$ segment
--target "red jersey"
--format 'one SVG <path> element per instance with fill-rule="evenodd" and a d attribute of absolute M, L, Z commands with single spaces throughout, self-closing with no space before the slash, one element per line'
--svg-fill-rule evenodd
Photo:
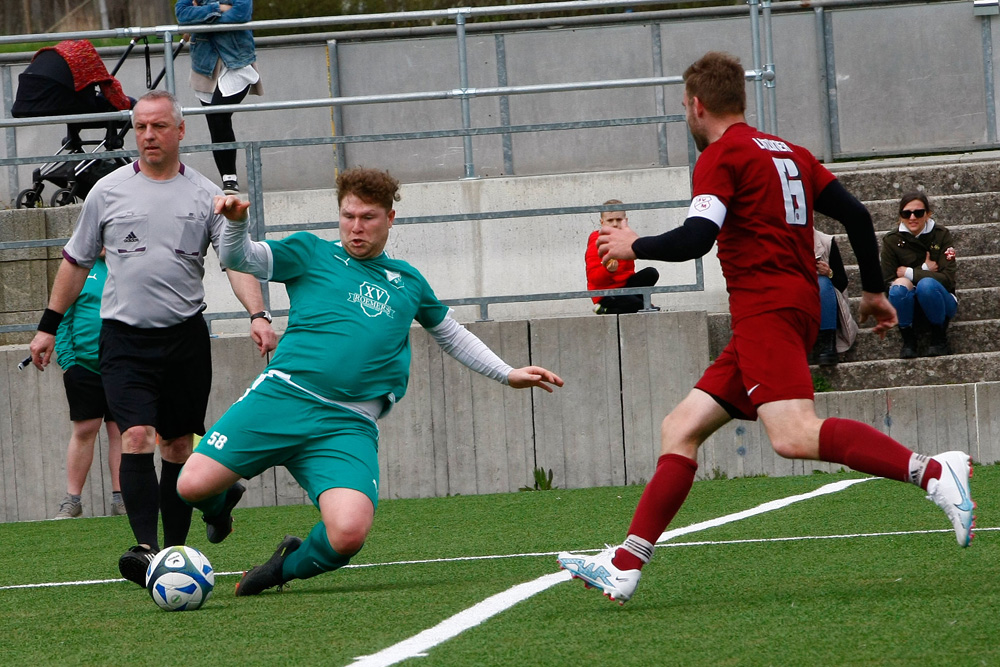
<path fill-rule="evenodd" d="M 745 123 L 738 123 L 728 128 L 720 139 L 710 144 L 697 161 L 693 176 L 693 196 L 689 214 L 707 217 L 720 225 L 717 253 L 726 282 L 733 323 L 745 317 L 782 308 L 800 309 L 819 320 L 819 300 L 815 257 L 813 251 L 813 205 L 815 198 L 835 177 L 808 150 L 757 130 Z"/>
<path fill-rule="evenodd" d="M 585 256 L 588 290 L 599 290 L 624 288 L 627 280 L 635 273 L 633 260 L 619 260 L 618 269 L 614 272 L 610 272 L 602 263 L 598 254 L 596 243 L 600 230 L 596 230 L 589 235 Z M 592 297 L 593 303 L 598 303 L 602 297 Z"/>

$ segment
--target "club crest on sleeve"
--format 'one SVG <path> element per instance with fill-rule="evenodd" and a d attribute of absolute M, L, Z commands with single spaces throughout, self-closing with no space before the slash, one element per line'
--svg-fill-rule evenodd
<path fill-rule="evenodd" d="M 712 204 L 712 197 L 704 195 L 699 195 L 692 200 L 691 207 L 695 210 L 703 212 L 709 209 Z"/>

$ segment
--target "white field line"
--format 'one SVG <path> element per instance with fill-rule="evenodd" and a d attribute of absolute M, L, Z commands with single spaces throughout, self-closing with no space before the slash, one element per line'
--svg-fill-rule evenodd
<path fill-rule="evenodd" d="M 487 620 L 518 603 L 561 582 L 572 578 L 566 571 L 559 571 L 519 585 L 490 597 L 471 607 L 412 637 L 371 655 L 357 657 L 350 667 L 387 667 L 409 658 L 426 656 L 428 650 Z M 831 483 L 808 493 L 767 502 L 751 509 L 664 532 L 657 541 L 658 548 L 836 539 L 843 539 L 940 533 L 950 533 L 952 529 L 899 531 L 816 536 L 800 536 L 728 540 L 661 543 L 683 535 L 715 527 L 786 507 L 797 502 L 841 491 L 854 484 L 878 478 L 871 477 Z M 534 552 L 528 553 L 396 561 L 380 563 L 350 564 L 345 568 L 361 568 L 530 557 L 553 556 L 560 552 Z M 0 590 L 119 583 L 125 579 L 109 579 L 27 584 L 0 586 Z M 1000 527 L 977 527 L 976 532 L 1000 531 Z M 216 576 L 239 575 L 243 572 L 216 572 Z M 577 551 L 597 551 L 601 549 Z"/>
<path fill-rule="evenodd" d="M 571 580 L 571 575 L 565 571 L 560 571 L 514 587 L 491 597 L 403 641 L 370 655 L 357 657 L 351 667 L 387 667 L 413 657 L 425 656 L 428 650 L 446 641 L 496 615 L 516 604 L 561 582 Z M 826 485 L 811 492 L 768 502 L 751 509 L 720 517 L 663 533 L 657 541 L 662 542 L 678 536 L 718 526 L 782 508 L 797 502 L 840 491 L 854 484 L 877 478 L 871 477 L 842 481 Z"/>
<path fill-rule="evenodd" d="M 672 542 L 668 544 L 657 544 L 657 548 L 666 548 L 733 545 L 744 544 L 844 539 L 873 538 L 890 536 L 921 535 L 940 533 L 952 533 L 953 529 L 932 529 L 926 530 L 891 531 L 872 533 L 863 533 L 793 536 L 765 538 L 751 538 L 727 540 L 712 540 L 681 542 Z M 548 552 L 527 552 L 523 553 L 408 560 L 346 565 L 343 569 L 354 569 L 408 565 L 414 565 L 472 561 L 557 556 L 559 551 Z M 95 585 L 126 582 L 123 578 L 36 583 L 0 586 L 0 590 L 27 589 L 70 586 Z M 1000 527 L 981 527 L 977 526 L 974 533 L 1000 531 Z M 216 577 L 242 575 L 243 571 L 215 572 Z M 574 553 L 595 553 L 604 549 L 578 549 Z"/>

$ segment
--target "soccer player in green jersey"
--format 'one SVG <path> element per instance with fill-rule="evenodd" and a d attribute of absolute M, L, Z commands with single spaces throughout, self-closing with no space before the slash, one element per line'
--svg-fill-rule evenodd
<path fill-rule="evenodd" d="M 479 339 L 449 315 L 449 308 L 439 301 L 422 275 L 408 263 L 388 257 L 384 250 L 395 215 L 392 202 L 399 200 L 399 183 L 385 171 L 359 168 L 343 172 L 337 177 L 340 241 L 331 242 L 304 231 L 280 240 L 252 241 L 247 234 L 248 204 L 234 195 L 216 197 L 216 211 L 227 218 L 220 255 L 223 266 L 285 284 L 290 302 L 288 326 L 269 366 L 209 431 L 183 469 L 177 485 L 179 496 L 203 512 L 210 542 L 219 542 L 232 531 L 231 511 L 244 493 L 239 478 L 250 478 L 277 464 L 285 466 L 319 509 L 322 517 L 305 540 L 287 535 L 269 561 L 246 572 L 237 586 L 237 595 L 255 595 L 267 589 L 343 567 L 361 549 L 371 527 L 378 498 L 377 421 L 406 391 L 410 364 L 409 329 L 414 319 L 454 358 L 477 372 L 515 388 L 537 387 L 550 392 L 564 382 L 555 374 L 536 365 L 515 369 L 504 362 Z"/>

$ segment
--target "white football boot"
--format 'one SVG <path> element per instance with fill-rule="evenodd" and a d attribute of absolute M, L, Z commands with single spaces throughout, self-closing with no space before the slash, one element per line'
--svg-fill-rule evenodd
<path fill-rule="evenodd" d="M 927 499 L 932 501 L 942 509 L 953 524 L 957 542 L 962 547 L 967 547 L 971 541 L 975 524 L 974 510 L 976 506 L 971 497 L 969 481 L 972 475 L 971 457 L 962 451 L 950 451 L 930 457 L 940 463 L 942 471 L 939 479 L 930 481 L 927 485 Z"/>
<path fill-rule="evenodd" d="M 557 560 L 561 569 L 565 569 L 575 578 L 581 579 L 587 588 L 599 588 L 608 599 L 616 601 L 621 605 L 632 597 L 641 577 L 641 571 L 637 569 L 627 570 L 619 570 L 612 562 L 618 546 L 606 546 L 606 549 L 592 556 L 578 555 L 567 552 L 559 553 Z"/>

